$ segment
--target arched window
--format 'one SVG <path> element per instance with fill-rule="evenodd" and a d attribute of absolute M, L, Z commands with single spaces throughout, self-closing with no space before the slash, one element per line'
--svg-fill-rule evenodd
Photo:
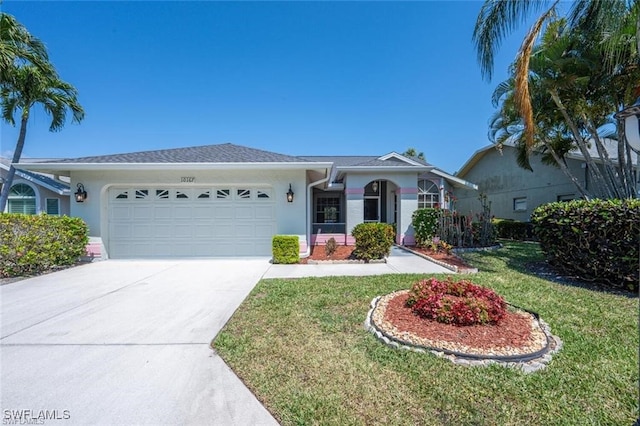
<path fill-rule="evenodd" d="M 8 198 L 8 213 L 36 214 L 36 194 L 32 187 L 23 183 L 18 183 L 11 187 Z"/>
<path fill-rule="evenodd" d="M 439 198 L 440 196 L 438 186 L 434 183 L 429 180 L 425 179 L 418 179 L 418 208 L 435 208 L 439 207 Z"/>

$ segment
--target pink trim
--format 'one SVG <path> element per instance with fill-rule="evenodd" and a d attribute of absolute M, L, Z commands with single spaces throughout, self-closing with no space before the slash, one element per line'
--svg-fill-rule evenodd
<path fill-rule="evenodd" d="M 88 243 L 85 248 L 86 252 L 86 255 L 92 258 L 99 257 L 101 257 L 101 244 L 99 243 Z"/>
<path fill-rule="evenodd" d="M 363 195 L 365 191 L 364 192 L 364 188 L 346 188 L 345 190 L 345 194 L 352 195 Z"/>
<path fill-rule="evenodd" d="M 299 241 L 299 247 L 300 253 L 305 253 L 307 251 L 308 247 L 306 241 Z"/>
<path fill-rule="evenodd" d="M 415 240 L 414 236 L 405 236 L 401 239 L 403 240 L 403 245 L 415 245 Z"/>
<path fill-rule="evenodd" d="M 315 246 L 318 245 L 322 246 L 326 245 L 326 243 L 330 238 L 334 238 L 338 245 L 355 245 L 355 239 L 351 235 L 343 234 L 326 234 L 311 234 L 311 245 Z"/>
<path fill-rule="evenodd" d="M 416 194 L 418 193 L 418 189 L 416 188 L 410 187 L 407 187 L 403 188 L 398 188 L 396 189 L 396 193 L 401 194 Z"/>

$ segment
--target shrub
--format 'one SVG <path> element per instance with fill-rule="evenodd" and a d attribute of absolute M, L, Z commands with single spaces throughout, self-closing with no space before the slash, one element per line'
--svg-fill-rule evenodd
<path fill-rule="evenodd" d="M 637 289 L 639 276 L 638 263 L 640 239 L 640 200 L 593 200 L 589 201 L 579 200 L 546 204 L 535 209 L 532 215 L 535 235 L 539 239 L 541 248 L 551 263 L 570 273 L 578 276 L 583 280 L 603 282 L 618 288 Z"/>
<path fill-rule="evenodd" d="M 337 248 L 337 243 L 335 239 L 336 238 L 331 237 L 330 239 L 326 241 L 325 248 L 325 252 L 326 256 L 330 256 L 333 255 Z"/>
<path fill-rule="evenodd" d="M 492 222 L 495 228 L 498 237 L 501 238 L 522 241 L 532 238 L 533 233 L 533 227 L 531 223 L 508 219 L 493 219 Z"/>
<path fill-rule="evenodd" d="M 353 253 L 356 258 L 368 261 L 374 259 L 380 259 L 388 255 L 395 238 L 395 234 L 391 225 L 382 223 L 362 223 L 355 226 L 352 231 L 352 236 L 356 239 L 355 248 Z"/>
<path fill-rule="evenodd" d="M 275 235 L 272 240 L 272 246 L 273 264 L 293 264 L 299 262 L 299 237 L 296 235 Z"/>
<path fill-rule="evenodd" d="M 469 281 L 463 280 L 455 282 L 450 278 L 445 281 L 440 281 L 435 278 L 421 280 L 413 284 L 407 304 L 411 308 L 413 313 L 423 318 L 435 320 L 439 322 L 462 326 L 482 324 L 496 324 L 506 316 L 506 303 L 503 298 L 492 290 L 476 285 Z"/>
<path fill-rule="evenodd" d="M 438 220 L 440 213 L 438 209 L 428 208 L 414 210 L 412 217 L 412 225 L 414 229 L 414 234 L 416 243 L 419 247 L 423 247 L 431 241 L 436 234 L 438 224 Z"/>
<path fill-rule="evenodd" d="M 81 219 L 64 216 L 30 215 L 16 214 L 0 214 L 0 277 L 26 276 L 38 274 L 60 267 L 71 265 L 77 262 L 80 257 L 86 254 L 86 245 L 88 241 L 88 229 L 86 225 Z"/>

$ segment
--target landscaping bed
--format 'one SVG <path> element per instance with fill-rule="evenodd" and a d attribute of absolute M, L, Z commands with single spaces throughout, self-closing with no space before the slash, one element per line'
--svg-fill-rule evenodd
<path fill-rule="evenodd" d="M 497 424 L 501 425 L 542 424 L 573 425 L 596 424 L 629 425 L 637 418 L 638 349 L 637 298 L 632 295 L 601 291 L 597 288 L 554 282 L 539 277 L 525 266 L 543 259 L 537 245 L 507 242 L 503 249 L 462 254 L 466 261 L 480 269 L 472 278 L 473 282 L 496 291 L 512 304 L 538 313 L 563 342 L 562 348 L 544 369 L 528 374 L 517 369 L 494 365 L 481 368 L 459 365 L 431 354 L 397 349 L 384 344 L 362 326 L 374 298 L 408 288 L 425 275 L 396 275 L 263 280 L 254 289 L 212 344 L 217 352 L 282 425 L 302 424 Z"/>

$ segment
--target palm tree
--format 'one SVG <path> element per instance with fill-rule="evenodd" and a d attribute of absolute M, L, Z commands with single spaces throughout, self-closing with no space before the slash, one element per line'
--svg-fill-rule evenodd
<path fill-rule="evenodd" d="M 403 154 L 404 156 L 417 158 L 424 161 L 425 157 L 423 152 L 417 152 L 416 148 L 410 147 Z"/>
<path fill-rule="evenodd" d="M 37 105 L 41 105 L 46 113 L 51 117 L 50 131 L 58 131 L 62 129 L 66 121 L 68 111 L 72 112 L 72 122 L 79 123 L 84 117 L 84 111 L 77 99 L 77 90 L 71 85 L 61 80 L 57 74 L 50 70 L 44 71 L 36 66 L 28 64 L 14 69 L 12 78 L 4 83 L 0 91 L 0 96 L 2 104 L 2 119 L 10 124 L 15 125 L 14 115 L 20 113 L 20 130 L 13 156 L 12 163 L 19 163 L 26 137 L 27 125 L 32 109 Z M 15 172 L 13 164 L 9 170 L 5 183 L 0 194 L 0 212 L 4 211 Z"/>
<path fill-rule="evenodd" d="M 542 12 L 528 31 L 516 56 L 514 102 L 523 121 L 525 138 L 527 145 L 534 145 L 535 123 L 529 87 L 530 60 L 536 41 L 547 25 L 557 17 L 560 1 L 508 0 L 485 0 L 477 19 L 473 35 L 479 62 L 483 76 L 490 80 L 492 76 L 495 53 L 506 36 L 512 31 L 526 18 L 535 12 Z M 627 56 L 634 49 L 636 60 L 640 49 L 640 15 L 636 1 L 622 0 L 602 0 L 598 1 L 576 0 L 573 4 L 569 16 L 572 27 L 588 34 L 604 47 L 609 70 L 618 68 L 620 57 Z M 628 31 L 631 20 L 637 24 L 632 37 L 636 44 L 635 48 L 630 47 Z"/>
<path fill-rule="evenodd" d="M 517 110 L 515 99 L 515 77 L 500 84 L 494 92 L 493 103 L 501 108 L 490 121 L 489 139 L 499 146 L 506 143 L 516 147 L 518 165 L 530 170 L 529 155 L 534 149 L 543 151 L 543 161 L 559 166 L 577 186 L 584 199 L 596 195 L 612 198 L 630 198 L 636 196 L 632 177 L 630 155 L 619 155 L 617 163 L 610 157 L 602 139 L 602 126 L 611 122 L 611 112 L 615 111 L 630 83 L 635 84 L 640 78 L 636 67 L 621 68 L 613 75 L 602 66 L 603 60 L 599 47 L 585 38 L 582 33 L 568 31 L 563 18 L 549 23 L 539 43 L 535 47 L 531 55 L 529 79 L 530 95 L 535 126 L 532 145 L 524 135 L 524 122 Z M 592 182 L 599 187 L 593 194 L 587 193 L 565 167 L 564 156 L 572 149 L 579 149 L 588 167 Z M 598 164 L 588 149 L 588 145 L 595 145 Z"/>
<path fill-rule="evenodd" d="M 31 35 L 25 27 L 21 24 L 11 15 L 4 13 L 0 13 L 0 84 L 5 84 L 12 78 L 12 74 L 16 67 L 22 65 L 30 63 L 44 71 L 51 69 L 46 48 L 43 42 Z"/>

